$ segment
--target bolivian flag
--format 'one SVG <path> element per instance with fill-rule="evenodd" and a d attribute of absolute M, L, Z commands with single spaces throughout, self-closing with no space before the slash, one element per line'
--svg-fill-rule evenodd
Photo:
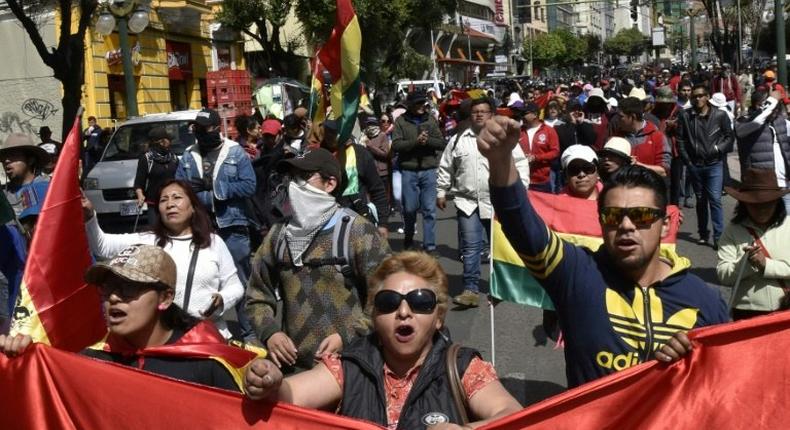
<path fill-rule="evenodd" d="M 324 73 L 326 70 L 321 63 L 317 55 L 314 59 L 313 74 L 312 79 L 310 101 L 310 107 L 311 119 L 314 126 L 320 125 L 325 119 L 327 107 L 327 98 L 324 79 Z"/>
<path fill-rule="evenodd" d="M 602 232 L 599 223 L 597 201 L 581 199 L 565 195 L 559 195 L 537 192 L 529 192 L 529 198 L 531 204 L 549 228 L 557 233 L 564 241 L 596 251 L 602 243 Z M 491 295 L 502 300 L 552 310 L 554 306 L 548 295 L 529 271 L 506 237 L 499 222 L 495 219 L 492 226 L 492 270 L 490 287 Z M 680 214 L 677 206 L 669 206 L 667 211 L 670 217 L 670 229 L 666 237 L 662 238 L 662 249 L 674 250 L 680 222 Z"/>
<path fill-rule="evenodd" d="M 19 295 L 14 310 L 11 333 L 29 334 L 34 341 L 73 351 L 78 351 L 100 339 L 106 331 L 97 289 L 84 282 L 83 275 L 92 263 L 84 225 L 78 176 L 81 135 L 79 116 L 68 135 L 56 167 L 38 219 L 34 237 L 27 259 Z"/>
<path fill-rule="evenodd" d="M 329 73 L 332 80 L 332 86 L 330 93 L 333 119 L 338 120 L 338 142 L 346 142 L 350 137 L 356 120 L 361 94 L 360 65 L 360 55 L 362 39 L 358 20 L 350 0 L 337 0 L 336 21 L 335 26 L 328 40 L 317 55 L 320 61 Z"/>

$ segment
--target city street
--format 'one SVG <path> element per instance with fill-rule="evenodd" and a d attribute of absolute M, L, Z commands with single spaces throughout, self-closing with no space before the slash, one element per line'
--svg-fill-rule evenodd
<path fill-rule="evenodd" d="M 563 351 L 551 340 L 547 340 L 542 327 L 542 310 L 505 302 L 499 303 L 494 309 L 494 324 L 495 358 L 492 350 L 491 337 L 491 308 L 482 302 L 478 309 L 453 310 L 452 304 L 447 317 L 447 324 L 455 341 L 479 350 L 486 360 L 495 359 L 496 371 L 510 392 L 524 405 L 529 405 L 565 390 L 566 386 Z M 716 262 L 716 253 L 711 246 L 698 246 L 695 242 L 697 238 L 697 221 L 695 209 L 683 209 L 684 221 L 678 236 L 677 249 L 679 254 L 691 259 L 693 272 L 711 285 L 720 289 L 725 300 L 729 298 L 729 289 L 718 287 L 715 270 Z M 437 240 L 442 257 L 441 261 L 450 278 L 451 295 L 460 293 L 462 266 L 457 257 L 457 224 L 455 220 L 455 209 L 449 205 L 447 210 L 439 212 L 437 224 Z M 726 225 L 734 210 L 735 200 L 725 195 L 722 199 Z M 736 154 L 730 154 L 729 162 L 732 178 L 740 178 Z M 391 241 L 394 250 L 399 250 L 402 245 L 401 235 L 392 234 Z M 484 279 L 481 283 L 481 290 L 487 291 L 487 284 L 489 265 L 483 265 Z M 422 227 L 418 221 L 418 231 Z"/>

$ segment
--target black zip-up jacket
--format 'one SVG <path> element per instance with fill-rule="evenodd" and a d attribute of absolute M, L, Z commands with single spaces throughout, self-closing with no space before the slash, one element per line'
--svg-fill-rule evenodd
<path fill-rule="evenodd" d="M 676 138 L 683 162 L 687 165 L 704 166 L 714 164 L 724 159 L 725 155 L 733 149 L 734 141 L 734 134 L 730 120 L 726 113 L 714 107 L 710 107 L 707 116 L 703 116 L 697 113 L 695 109 L 687 109 L 680 114 Z"/>
<path fill-rule="evenodd" d="M 343 349 L 341 359 L 343 364 L 344 380 L 343 395 L 340 410 L 340 415 L 371 421 L 384 426 L 388 425 L 383 370 L 384 362 L 378 341 L 374 333 L 366 337 L 359 338 Z M 449 333 L 444 330 L 434 336 L 432 348 L 425 360 L 403 407 L 398 423 L 397 429 L 426 429 L 429 423 L 438 416 L 445 416 L 452 423 L 460 424 L 460 414 L 455 407 L 446 370 L 446 351 L 450 344 Z M 463 378 L 464 373 L 473 358 L 481 355 L 475 350 L 463 347 L 459 350 L 457 363 L 459 378 Z"/>

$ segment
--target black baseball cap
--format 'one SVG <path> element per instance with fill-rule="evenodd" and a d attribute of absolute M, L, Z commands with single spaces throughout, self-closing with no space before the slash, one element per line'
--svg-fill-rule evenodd
<path fill-rule="evenodd" d="M 148 136 L 150 140 L 156 141 L 161 139 L 165 139 L 172 140 L 172 135 L 168 132 L 164 126 L 155 126 L 148 132 Z"/>
<path fill-rule="evenodd" d="M 302 154 L 280 161 L 277 166 L 277 170 L 281 173 L 287 172 L 291 167 L 306 172 L 319 172 L 322 176 L 335 177 L 339 182 L 342 178 L 342 173 L 340 164 L 336 158 L 328 150 L 321 148 L 307 150 Z"/>
<path fill-rule="evenodd" d="M 197 113 L 195 120 L 189 122 L 205 127 L 216 126 L 220 125 L 221 121 L 220 117 L 217 111 L 208 108 L 204 108 Z"/>
<path fill-rule="evenodd" d="M 528 113 L 537 113 L 540 111 L 540 107 L 537 104 L 530 102 L 526 104 L 522 110 L 525 114 Z"/>

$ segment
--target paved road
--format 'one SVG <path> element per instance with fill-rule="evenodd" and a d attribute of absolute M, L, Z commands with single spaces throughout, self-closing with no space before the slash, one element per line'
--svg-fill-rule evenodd
<path fill-rule="evenodd" d="M 563 350 L 557 348 L 554 342 L 546 339 L 542 326 L 542 310 L 503 302 L 493 309 L 495 352 L 495 366 L 506 387 L 524 405 L 531 404 L 566 390 Z M 478 349 L 488 361 L 494 356 L 492 349 L 491 308 L 485 304 L 476 309 L 448 311 L 447 323 L 454 340 Z M 721 288 L 725 301 L 729 296 L 729 289 L 718 287 L 715 271 L 716 254 L 711 246 L 697 246 L 697 218 L 695 209 L 684 209 L 684 222 L 679 233 L 677 249 L 680 254 L 691 259 L 694 273 L 716 288 Z M 462 267 L 457 257 L 457 224 L 455 220 L 455 209 L 448 205 L 447 211 L 440 211 L 437 224 L 437 241 L 441 255 L 441 263 L 449 275 L 451 295 L 459 293 L 462 287 Z M 725 222 L 732 217 L 735 202 L 730 196 L 723 196 Z M 402 235 L 392 234 L 391 241 L 394 250 L 402 249 Z M 736 179 L 740 177 L 736 158 L 730 158 L 731 174 Z M 487 291 L 489 265 L 483 267 L 484 279 L 481 283 L 481 291 Z"/>

